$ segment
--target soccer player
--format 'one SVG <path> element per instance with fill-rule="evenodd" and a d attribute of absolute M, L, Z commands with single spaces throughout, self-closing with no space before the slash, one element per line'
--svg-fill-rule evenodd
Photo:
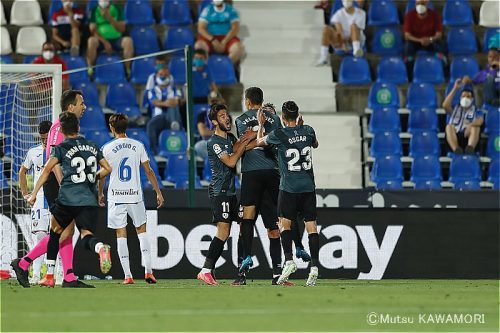
<path fill-rule="evenodd" d="M 282 245 L 285 257 L 285 265 L 277 283 L 282 284 L 287 281 L 290 275 L 298 269 L 293 259 L 292 250 L 291 220 L 295 220 L 299 212 L 304 219 L 305 227 L 309 235 L 309 245 L 311 254 L 310 272 L 305 286 L 315 286 L 318 275 L 319 239 L 316 222 L 316 199 L 312 155 L 312 149 L 318 147 L 318 142 L 313 128 L 303 124 L 302 118 L 299 114 L 299 109 L 296 103 L 292 101 L 288 101 L 283 104 L 281 118 L 286 127 L 275 130 L 264 137 L 264 128 L 266 121 L 266 115 L 260 110 L 257 115 L 259 126 L 257 141 L 257 146 L 275 145 L 278 149 L 278 161 L 281 177 L 278 204 L 278 213 L 280 217 L 280 226 Z"/>
<path fill-rule="evenodd" d="M 51 156 L 40 176 L 28 201 L 32 206 L 36 201 L 36 196 L 41 187 L 47 180 L 50 173 L 56 164 L 60 164 L 63 176 L 57 200 L 51 209 L 53 216 L 53 222 L 50 236 L 59 240 L 61 232 L 74 220 L 80 231 L 80 235 L 84 248 L 99 254 L 101 271 L 106 274 L 111 268 L 110 246 L 101 242 L 93 233 L 97 219 L 98 208 L 96 180 L 104 177 L 111 172 L 111 168 L 99 149 L 95 144 L 78 135 L 79 129 L 79 121 L 75 114 L 68 112 L 63 112 L 59 118 L 62 131 L 66 138 L 62 143 L 52 149 Z M 62 287 L 90 288 L 94 287 L 75 279 L 71 281 L 64 279 Z M 97 164 L 102 168 L 97 172 Z"/>
<path fill-rule="evenodd" d="M 219 104 L 212 104 L 209 114 L 209 118 L 215 127 L 215 132 L 208 141 L 208 156 L 212 173 L 212 178 L 209 188 L 209 196 L 211 200 L 213 218 L 213 222 L 217 224 L 217 232 L 210 245 L 206 259 L 202 269 L 197 276 L 197 278 L 209 285 L 219 285 L 213 275 L 213 270 L 218 259 L 222 253 L 224 245 L 230 233 L 231 226 L 231 222 L 237 220 L 239 209 L 235 186 L 236 166 L 238 160 L 243 153 L 250 139 L 254 136 L 251 132 L 247 132 L 237 140 L 229 131 L 231 130 L 231 121 L 225 105 Z"/>
<path fill-rule="evenodd" d="M 47 142 L 48 133 L 52 124 L 50 121 L 42 121 L 38 127 L 38 132 L 42 143 L 29 149 L 25 159 L 19 171 L 19 182 L 21 193 L 26 200 L 30 194 L 28 191 L 26 175 L 31 170 L 33 177 L 33 182 L 36 183 L 42 171 L 45 161 L 45 156 L 44 152 Z M 44 198 L 43 190 L 38 193 L 37 203 L 31 210 L 31 231 L 33 239 L 33 243 L 36 244 L 43 238 L 48 235 L 50 220 L 50 214 L 47 202 Z M 30 282 L 32 284 L 37 284 L 40 279 L 41 269 L 44 257 L 40 257 L 33 261 L 33 276 Z"/>
<path fill-rule="evenodd" d="M 139 240 L 143 262 L 145 267 L 145 282 L 152 284 L 157 282 L 152 272 L 149 240 L 146 231 L 146 224 L 147 220 L 140 178 L 140 166 L 142 166 L 156 193 L 158 209 L 165 203 L 158 184 L 156 176 L 149 163 L 149 158 L 143 144 L 136 140 L 127 137 L 126 132 L 128 121 L 127 116 L 119 113 L 111 116 L 109 120 L 109 127 L 115 139 L 103 146 L 103 156 L 109 163 L 113 170 L 110 176 L 110 182 L 107 193 L 108 207 L 108 227 L 116 230 L 118 252 L 125 277 L 123 284 L 134 284 L 130 268 L 126 227 L 128 214 L 132 218 Z M 103 192 L 104 188 L 104 179 L 99 181 L 99 202 L 101 206 L 105 205 Z"/>

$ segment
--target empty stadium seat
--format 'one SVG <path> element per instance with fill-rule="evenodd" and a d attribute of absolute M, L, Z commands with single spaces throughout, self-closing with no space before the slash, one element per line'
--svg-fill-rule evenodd
<path fill-rule="evenodd" d="M 435 84 L 439 84 L 444 82 L 444 75 L 443 66 L 441 60 L 434 56 L 417 56 L 414 67 L 413 72 L 413 82 L 417 83 L 420 82 L 425 82 Z"/>
<path fill-rule="evenodd" d="M 207 181 L 210 181 L 212 177 L 212 171 L 210 165 L 209 160 L 208 158 L 204 160 L 203 175 L 203 179 Z"/>
<path fill-rule="evenodd" d="M 149 75 L 155 72 L 155 59 L 151 57 L 139 59 L 133 61 L 131 67 L 131 82 L 137 84 L 146 84 L 148 79 Z"/>
<path fill-rule="evenodd" d="M 402 59 L 398 57 L 389 57 L 381 59 L 377 67 L 377 82 L 386 82 L 396 84 L 404 84 L 408 82 L 407 70 L 405 65 Z"/>
<path fill-rule="evenodd" d="M 96 84 L 92 82 L 83 82 L 76 85 L 74 89 L 81 90 L 82 92 L 84 97 L 84 101 L 87 106 L 98 106 L 100 105 L 99 100 L 99 93 L 97 89 Z"/>
<path fill-rule="evenodd" d="M 489 48 L 489 43 L 490 39 L 496 35 L 496 39 L 499 40 L 500 40 L 500 28 L 490 28 L 485 31 L 483 39 L 483 49 L 482 47 L 483 52 L 487 52 Z"/>
<path fill-rule="evenodd" d="M 68 70 L 79 69 L 84 69 L 84 70 L 70 74 L 69 75 L 71 85 L 75 85 L 84 82 L 89 82 L 90 80 L 88 74 L 87 68 L 87 64 L 84 58 L 78 56 L 74 57 L 68 56 L 70 57 L 62 57 L 66 63 Z"/>
<path fill-rule="evenodd" d="M 39 55 L 25 55 L 23 58 L 23 64 L 31 64 L 35 59 L 39 57 Z"/>
<path fill-rule="evenodd" d="M 63 8 L 62 1 L 60 0 L 52 0 L 49 8 L 48 21 L 50 22 L 51 19 L 54 13 Z"/>
<path fill-rule="evenodd" d="M 438 189 L 441 187 L 440 183 L 442 180 L 441 168 L 440 166 L 439 157 L 434 155 L 421 155 L 413 158 L 411 169 L 411 173 L 410 180 L 415 183 L 415 189 Z"/>
<path fill-rule="evenodd" d="M 339 73 L 339 82 L 343 84 L 349 85 L 353 85 L 368 84 L 372 82 L 371 77 L 369 65 L 365 58 L 359 58 L 348 56 L 343 59 L 340 66 Z"/>
<path fill-rule="evenodd" d="M 47 38 L 45 31 L 42 27 L 22 27 L 19 31 L 17 35 L 16 46 L 16 53 L 26 55 L 35 55 L 41 54 L 42 45 L 46 42 Z M 17 1 L 14 3 L 20 2 L 24 2 L 22 1 Z"/>
<path fill-rule="evenodd" d="M 165 35 L 164 41 L 163 43 L 164 49 L 170 49 L 183 48 L 187 45 L 194 45 L 194 37 L 192 32 L 190 28 L 184 27 L 171 27 Z"/>
<path fill-rule="evenodd" d="M 86 16 L 86 20 L 89 21 L 91 17 L 92 13 L 92 12 L 98 5 L 98 0 L 88 0 L 86 7 L 85 14 Z"/>
<path fill-rule="evenodd" d="M 437 108 L 437 99 L 436 92 L 433 85 L 428 83 L 412 83 L 409 87 L 407 94 L 407 107 L 411 109 L 416 108 Z"/>
<path fill-rule="evenodd" d="M 413 157 L 420 156 L 425 156 L 429 155 L 438 156 L 440 155 L 440 145 L 438 137 L 436 132 L 430 131 L 414 131 L 410 140 L 409 147 L 409 156 Z"/>
<path fill-rule="evenodd" d="M 485 118 L 485 131 L 484 131 L 486 134 L 495 133 L 495 134 L 500 133 L 500 107 L 496 107 L 491 105 L 485 104 L 484 103 L 483 108 L 483 109 L 487 111 Z"/>
<path fill-rule="evenodd" d="M 452 62 L 450 68 L 450 82 L 455 82 L 456 79 L 461 78 L 466 75 L 472 78 L 480 71 L 479 66 L 475 58 L 471 57 L 459 56 L 461 57 L 455 57 Z"/>
<path fill-rule="evenodd" d="M 100 148 L 105 144 L 113 139 L 108 131 L 109 130 L 94 131 L 96 130 L 89 130 L 91 131 L 84 132 L 85 138 L 89 140 L 94 142 Z"/>
<path fill-rule="evenodd" d="M 492 159 L 499 159 L 500 157 L 500 133 L 490 133 L 487 144 L 486 155 Z"/>
<path fill-rule="evenodd" d="M 460 190 L 480 190 L 480 181 L 478 180 L 458 180 L 453 183 L 453 189 Z"/>
<path fill-rule="evenodd" d="M 128 117 L 130 118 L 133 117 L 137 117 L 142 116 L 142 113 L 139 107 L 137 106 L 118 106 L 115 111 L 118 113 L 120 113 L 124 114 Z"/>
<path fill-rule="evenodd" d="M 388 181 L 397 182 L 402 182 L 403 178 L 403 169 L 402 164 L 400 160 L 400 155 L 388 155 L 376 159 L 373 165 L 371 172 L 371 178 L 378 186 L 384 187 L 384 185 L 392 185 L 390 184 L 384 184 Z"/>
<path fill-rule="evenodd" d="M 223 85 L 226 84 L 232 84 L 237 83 L 236 75 L 235 72 L 234 67 L 229 57 L 222 55 L 211 55 L 208 60 L 208 66 L 213 75 L 212 77 L 215 83 Z"/>
<path fill-rule="evenodd" d="M 80 120 L 81 132 L 86 133 L 92 131 L 102 131 L 107 132 L 108 130 L 106 123 L 104 114 L 100 106 L 96 105 L 92 106 L 88 105 L 83 115 Z"/>
<path fill-rule="evenodd" d="M 2 26 L 1 29 L 1 46 L 0 55 L 5 55 L 10 54 L 13 52 L 10 38 L 10 35 L 6 27 Z"/>
<path fill-rule="evenodd" d="M 378 26 L 399 25 L 399 19 L 397 9 L 395 5 L 392 0 L 382 0 L 380 1 L 375 1 L 370 3 L 368 11 L 368 25 L 374 26 Z"/>
<path fill-rule="evenodd" d="M 124 10 L 124 14 L 126 23 L 132 25 L 150 25 L 155 24 L 155 22 L 151 5 L 149 1 L 139 0 L 128 0 L 125 5 Z"/>
<path fill-rule="evenodd" d="M 186 80 L 185 59 L 184 57 L 174 57 L 170 60 L 169 65 L 169 70 L 170 74 L 174 77 L 175 81 L 176 84 L 180 84 L 181 85 L 185 84 Z"/>
<path fill-rule="evenodd" d="M 493 183 L 493 188 L 497 190 L 500 189 L 500 158 L 493 159 L 490 163 L 488 170 L 488 181 L 492 183 Z"/>
<path fill-rule="evenodd" d="M 126 83 L 110 84 L 109 83 L 106 95 L 106 106 L 111 107 L 109 108 L 116 109 L 117 107 L 130 106 L 138 106 L 136 99 L 135 90 L 134 86 L 131 83 L 125 82 Z"/>
<path fill-rule="evenodd" d="M 158 143 L 159 149 L 159 155 L 167 158 L 173 154 L 185 154 L 187 147 L 187 137 L 185 131 L 179 131 L 163 130 L 160 134 Z"/>
<path fill-rule="evenodd" d="M 458 0 L 449 0 L 445 2 L 443 13 L 443 24 L 449 26 L 467 26 L 473 24 L 472 11 L 468 1 Z"/>
<path fill-rule="evenodd" d="M 399 108 L 400 104 L 399 95 L 396 85 L 391 83 L 387 83 L 375 82 L 371 87 L 369 92 L 368 101 L 368 107 L 372 109 L 383 107 L 390 107 Z"/>
<path fill-rule="evenodd" d="M 450 166 L 450 172 L 449 181 L 453 183 L 461 183 L 467 181 L 475 181 L 479 182 L 481 179 L 479 158 L 475 155 L 465 155 L 455 154 L 452 159 Z"/>
<path fill-rule="evenodd" d="M 8 55 L 0 55 L 0 64 L 12 64 L 13 62 L 12 56 L 10 54 Z"/>
<path fill-rule="evenodd" d="M 183 180 L 181 179 L 176 181 L 175 186 L 176 189 L 187 189 L 189 186 L 189 180 L 187 179 Z M 202 189 L 203 187 L 201 184 L 200 179 L 198 175 L 195 175 L 195 188 L 198 189 Z"/>
<path fill-rule="evenodd" d="M 398 27 L 380 27 L 375 30 L 372 41 L 372 52 L 377 55 L 382 56 L 399 56 L 402 51 L 402 37 Z"/>
<path fill-rule="evenodd" d="M 126 131 L 127 136 L 131 138 L 141 142 L 144 146 L 149 156 L 152 157 L 153 155 L 149 138 L 145 130 L 142 129 L 130 128 Z"/>
<path fill-rule="evenodd" d="M 0 2 L 0 26 L 6 25 L 8 23 L 6 19 L 5 13 L 3 5 L 3 2 Z"/>
<path fill-rule="evenodd" d="M 2 160 L 0 160 L 0 189 L 9 188 L 6 175 L 4 173 L 4 165 Z"/>
<path fill-rule="evenodd" d="M 175 153 L 171 154 L 168 158 L 167 166 L 164 172 L 164 179 L 170 182 L 176 183 L 178 182 L 187 180 L 189 176 L 188 171 L 189 173 L 188 159 L 184 151 L 183 153 Z"/>
<path fill-rule="evenodd" d="M 499 26 L 500 19 L 499 14 L 500 9 L 499 2 L 495 0 L 491 1 L 483 1 L 480 8 L 479 17 L 479 25 L 485 27 L 491 28 L 495 28 Z"/>
<path fill-rule="evenodd" d="M 469 27 L 457 27 L 449 29 L 447 37 L 447 41 L 449 54 L 456 56 L 459 55 L 471 55 L 477 52 L 477 45 L 475 35 L 473 29 Z"/>
<path fill-rule="evenodd" d="M 401 141 L 399 136 L 399 132 L 379 132 L 375 133 L 371 142 L 370 151 L 370 155 L 376 158 L 389 155 L 396 155 L 400 156 L 402 154 L 402 150 Z"/>
<path fill-rule="evenodd" d="M 415 9 L 416 5 L 416 1 L 414 0 L 408 0 L 407 3 L 405 10 L 405 14 L 414 9 Z M 427 8 L 431 9 L 435 9 L 434 8 L 432 1 L 429 0 L 427 4 Z"/>
<path fill-rule="evenodd" d="M 154 172 L 155 173 L 157 182 L 160 189 L 163 189 L 163 184 L 162 184 L 159 171 L 158 166 L 154 158 L 148 153 L 150 167 Z M 149 181 L 143 167 L 141 166 L 140 170 L 141 184 L 143 188 L 143 189 L 147 189 L 152 190 L 153 188 L 152 184 Z"/>
<path fill-rule="evenodd" d="M 371 133 L 388 132 L 400 132 L 400 118 L 396 108 L 375 108 L 371 114 L 369 125 L 369 130 Z"/>
<path fill-rule="evenodd" d="M 117 63 L 118 61 L 122 61 L 120 57 L 113 55 L 112 56 L 106 55 L 101 55 L 97 57 L 96 66 L 106 64 L 106 66 L 95 67 L 95 82 L 98 83 L 105 84 L 118 83 L 126 81 L 124 67 L 123 63 Z"/>
<path fill-rule="evenodd" d="M 188 1 L 184 0 L 164 0 L 161 10 L 161 23 L 170 26 L 179 26 L 190 25 L 192 22 Z"/>
<path fill-rule="evenodd" d="M 40 6 L 38 1 L 14 1 L 12 4 L 10 20 L 10 24 L 20 26 L 32 26 L 41 25 L 44 23 L 43 20 Z"/>
<path fill-rule="evenodd" d="M 134 46 L 134 51 L 136 55 L 139 55 L 157 52 L 161 49 L 160 48 L 156 32 L 152 27 L 134 27 L 130 33 L 130 37 L 132 38 Z"/>
<path fill-rule="evenodd" d="M 437 132 L 438 128 L 438 117 L 435 108 L 412 108 L 410 112 L 408 119 L 408 132 L 412 133 L 416 131 L 421 131 L 421 130 Z"/>

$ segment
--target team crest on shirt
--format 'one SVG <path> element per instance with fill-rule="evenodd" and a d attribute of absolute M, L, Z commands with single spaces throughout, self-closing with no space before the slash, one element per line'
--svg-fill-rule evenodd
<path fill-rule="evenodd" d="M 213 147 L 215 153 L 218 154 L 222 151 L 221 147 L 217 144 L 214 144 Z"/>
<path fill-rule="evenodd" d="M 228 213 L 223 213 L 222 215 L 224 219 L 228 219 L 229 215 Z"/>

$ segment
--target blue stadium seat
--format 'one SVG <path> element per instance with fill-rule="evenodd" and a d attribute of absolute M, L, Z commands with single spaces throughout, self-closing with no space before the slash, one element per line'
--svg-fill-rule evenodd
<path fill-rule="evenodd" d="M 85 14 L 86 17 L 84 18 L 88 21 L 87 22 L 90 20 L 92 12 L 97 6 L 98 8 L 98 0 L 88 0 L 86 7 Z"/>
<path fill-rule="evenodd" d="M 365 58 L 359 58 L 348 56 L 343 59 L 340 66 L 339 73 L 339 82 L 343 84 L 350 85 L 355 85 L 368 84 L 372 82 L 371 77 L 369 65 Z"/>
<path fill-rule="evenodd" d="M 459 103 L 460 99 L 460 93 L 457 92 L 454 96 L 451 103 L 453 108 Z M 444 99 L 449 94 L 452 89 L 454 85 L 454 81 L 450 81 L 447 86 L 445 90 L 445 94 Z"/>
<path fill-rule="evenodd" d="M 417 56 L 414 67 L 413 74 L 413 82 L 417 83 L 421 82 L 425 82 L 435 84 L 439 84 L 444 82 L 444 75 L 443 66 L 441 60 L 434 56 Z"/>
<path fill-rule="evenodd" d="M 158 143 L 159 147 L 159 155 L 167 158 L 173 154 L 185 154 L 187 147 L 187 137 L 186 132 L 182 131 L 163 130 L 160 134 Z"/>
<path fill-rule="evenodd" d="M 8 54 L 6 55 L 0 55 L 0 64 L 12 64 L 13 62 L 12 55 Z"/>
<path fill-rule="evenodd" d="M 38 55 L 24 55 L 23 62 L 23 64 L 30 64 L 38 57 L 40 56 Z"/>
<path fill-rule="evenodd" d="M 468 26 L 474 24 L 472 16 L 472 11 L 468 1 L 453 0 L 449 0 L 445 2 L 443 13 L 443 24 L 449 26 Z"/>
<path fill-rule="evenodd" d="M 82 133 L 86 133 L 90 131 L 108 131 L 106 124 L 105 116 L 99 104 L 94 106 L 87 106 L 86 110 L 80 120 L 80 125 Z"/>
<path fill-rule="evenodd" d="M 398 190 L 403 188 L 402 183 L 402 181 L 398 179 L 389 179 L 391 180 L 380 181 L 377 183 L 376 184 L 376 189 L 379 190 Z"/>
<path fill-rule="evenodd" d="M 193 111 L 193 122 L 196 134 L 197 132 L 198 134 L 197 125 L 197 119 L 199 114 L 203 112 L 205 115 L 210 108 L 211 107 L 207 104 L 194 104 Z"/>
<path fill-rule="evenodd" d="M 377 82 L 386 82 L 396 84 L 404 84 L 408 82 L 407 70 L 405 65 L 402 59 L 398 57 L 389 57 L 385 58 L 382 58 L 377 67 Z"/>
<path fill-rule="evenodd" d="M 169 70 L 170 74 L 174 77 L 175 81 L 176 84 L 180 84 L 181 85 L 185 84 L 186 80 L 185 59 L 184 57 L 174 57 L 170 60 L 169 65 Z"/>
<path fill-rule="evenodd" d="M 160 189 L 164 188 L 162 183 L 161 180 L 159 171 L 158 166 L 154 158 L 151 157 L 154 155 L 150 155 L 148 152 L 149 162 L 149 163 L 156 176 L 157 181 Z M 141 165 L 140 171 L 141 183 L 143 189 L 149 189 L 149 190 L 153 189 L 152 184 L 150 183 L 144 170 Z"/>
<path fill-rule="evenodd" d="M 137 106 L 118 106 L 115 111 L 118 113 L 120 113 L 124 114 L 128 117 L 135 117 L 142 116 L 142 113 L 139 107 Z"/>
<path fill-rule="evenodd" d="M 88 66 L 84 58 L 78 56 L 76 57 L 66 56 L 62 58 L 66 63 L 68 70 L 79 69 L 85 69 L 79 72 L 73 73 L 69 75 L 71 85 L 73 86 L 80 83 L 84 82 L 88 82 L 90 81 L 86 67 Z"/>
<path fill-rule="evenodd" d="M 402 153 L 402 148 L 401 141 L 399 136 L 399 132 L 379 132 L 375 133 L 371 142 L 370 151 L 370 155 L 376 158 L 389 155 L 395 155 L 400 156 Z"/>
<path fill-rule="evenodd" d="M 375 82 L 371 87 L 369 92 L 368 101 L 368 107 L 372 109 L 383 107 L 388 107 L 399 108 L 400 104 L 399 95 L 396 85 L 391 83 L 387 83 Z"/>
<path fill-rule="evenodd" d="M 109 108 L 116 109 L 117 107 L 132 106 L 138 106 L 136 99 L 135 90 L 134 86 L 130 83 L 126 82 L 127 83 L 109 84 L 106 95 L 106 104 Z"/>
<path fill-rule="evenodd" d="M 461 78 L 467 75 L 472 78 L 480 71 L 479 66 L 475 58 L 469 57 L 459 56 L 461 57 L 455 57 L 452 62 L 450 68 L 450 82 L 454 83 L 456 79 Z"/>
<path fill-rule="evenodd" d="M 499 159 L 500 157 L 500 133 L 491 133 L 488 137 L 487 147 L 486 151 L 486 155 L 492 159 Z"/>
<path fill-rule="evenodd" d="M 181 153 L 175 153 L 171 154 L 168 158 L 167 165 L 164 172 L 164 179 L 170 182 L 176 183 L 184 181 L 188 179 L 189 175 L 189 168 L 187 155 L 183 152 Z"/>
<path fill-rule="evenodd" d="M 165 49 L 172 49 L 183 48 L 187 45 L 194 45 L 194 36 L 190 28 L 184 27 L 171 27 L 166 33 L 164 39 L 163 45 Z"/>
<path fill-rule="evenodd" d="M 170 26 L 181 26 L 190 25 L 192 22 L 188 1 L 184 0 L 164 0 L 161 10 L 161 23 Z"/>
<path fill-rule="evenodd" d="M 0 160 L 0 189 L 4 189 L 9 187 L 8 184 L 6 175 L 4 173 L 4 165 L 2 160 Z"/>
<path fill-rule="evenodd" d="M 47 19 L 50 25 L 50 22 L 54 13 L 57 11 L 58 11 L 63 8 L 61 0 L 52 0 L 50 5 L 49 7 L 49 11 Z"/>
<path fill-rule="evenodd" d="M 478 51 L 476 41 L 475 34 L 472 28 L 468 27 L 457 27 L 449 29 L 447 37 L 447 41 L 449 54 L 454 56 L 461 55 L 472 55 Z"/>
<path fill-rule="evenodd" d="M 500 189 L 500 158 L 493 159 L 490 163 L 488 171 L 488 181 L 492 183 L 493 183 L 493 188 L 497 190 Z"/>
<path fill-rule="evenodd" d="M 416 108 L 437 108 L 437 99 L 436 92 L 433 85 L 428 83 L 412 83 L 409 88 L 407 94 L 407 107 L 411 109 Z"/>
<path fill-rule="evenodd" d="M 452 159 L 450 166 L 450 172 L 449 181 L 453 183 L 457 182 L 471 181 L 475 181 L 479 182 L 481 179 L 479 158 L 475 155 L 460 155 L 455 154 Z"/>
<path fill-rule="evenodd" d="M 150 25 L 155 24 L 155 22 L 151 5 L 148 0 L 128 0 L 125 5 L 124 10 L 124 14 L 126 23 L 132 25 Z M 135 43 L 134 46 L 135 49 Z"/>
<path fill-rule="evenodd" d="M 372 52 L 377 55 L 382 56 L 400 56 L 402 51 L 402 46 L 403 46 L 401 33 L 398 27 L 382 27 L 376 29 L 372 41 Z"/>
<path fill-rule="evenodd" d="M 95 83 L 91 82 L 83 82 L 81 83 L 76 85 L 75 89 L 83 91 L 82 92 L 84 97 L 84 101 L 87 106 L 98 106 L 100 105 L 99 100 L 99 94 Z"/>
<path fill-rule="evenodd" d="M 410 140 L 409 147 L 409 156 L 413 157 L 420 156 L 425 156 L 430 155 L 438 157 L 440 154 L 440 145 L 438 137 L 436 132 L 430 131 L 414 131 Z"/>
<path fill-rule="evenodd" d="M 203 175 L 204 180 L 209 181 L 211 180 L 212 176 L 212 171 L 210 165 L 208 157 L 204 162 Z"/>
<path fill-rule="evenodd" d="M 176 189 L 187 189 L 189 186 L 189 180 L 187 179 L 185 180 L 180 180 L 176 181 L 175 186 Z M 195 175 L 195 189 L 202 189 L 203 187 L 201 184 L 200 179 L 198 175 Z"/>
<path fill-rule="evenodd" d="M 411 168 L 411 175 L 410 180 L 415 183 L 415 189 L 440 189 L 441 187 L 440 183 L 442 180 L 441 168 L 440 166 L 439 157 L 434 155 L 423 155 L 414 157 Z"/>
<path fill-rule="evenodd" d="M 140 55 L 152 53 L 160 51 L 160 47 L 156 31 L 151 27 L 134 27 L 130 32 L 130 37 L 132 38 L 134 46 L 134 51 L 136 55 Z"/>
<path fill-rule="evenodd" d="M 94 130 L 91 130 L 83 133 L 88 140 L 92 141 L 97 144 L 97 146 L 101 148 L 103 145 L 112 140 L 112 138 L 110 134 L 107 130 L 98 131 Z"/>
<path fill-rule="evenodd" d="M 480 190 L 480 181 L 478 180 L 458 180 L 453 183 L 453 189 L 460 190 Z"/>
<path fill-rule="evenodd" d="M 110 56 L 108 55 L 101 55 L 97 57 L 96 65 L 102 65 L 106 64 L 106 66 L 96 67 L 95 70 L 95 83 L 106 84 L 125 82 L 126 80 L 125 76 L 125 72 L 123 63 L 116 63 L 122 60 L 121 58 L 115 55 Z"/>
<path fill-rule="evenodd" d="M 396 186 L 403 181 L 403 169 L 401 161 L 399 155 L 388 155 L 376 159 L 373 165 L 371 172 L 371 179 L 379 186 L 383 188 L 386 186 L 390 186 L 391 184 L 387 184 L 387 180 L 388 181 L 396 182 Z M 399 188 L 401 187 L 399 184 Z"/>
<path fill-rule="evenodd" d="M 368 11 L 368 25 L 375 26 L 383 26 L 396 25 L 400 24 L 396 5 L 395 5 L 392 0 L 382 0 L 380 1 L 375 1 L 371 2 Z"/>
<path fill-rule="evenodd" d="M 133 128 L 129 128 L 126 132 L 127 136 L 138 141 L 142 142 L 147 152 L 151 159 L 155 155 L 152 153 L 150 141 L 148 136 L 145 130 L 141 129 Z"/>
<path fill-rule="evenodd" d="M 369 125 L 369 132 L 373 133 L 386 132 L 400 132 L 401 129 L 400 124 L 400 118 L 398 113 L 397 108 L 375 108 L 372 113 L 370 118 Z"/>
<path fill-rule="evenodd" d="M 405 9 L 405 14 L 414 9 L 415 9 L 416 5 L 416 1 L 414 0 L 408 0 L 407 3 L 407 5 Z M 431 9 L 435 9 L 434 8 L 432 1 L 429 0 L 427 4 L 427 7 Z"/>
<path fill-rule="evenodd" d="M 209 57 L 208 66 L 211 71 L 213 75 L 213 79 L 215 83 L 223 85 L 226 84 L 232 84 L 237 83 L 234 67 L 229 57 L 222 55 L 213 55 Z"/>
<path fill-rule="evenodd" d="M 413 132 L 421 130 L 437 132 L 438 128 L 438 118 L 435 108 L 412 108 L 410 112 L 408 120 L 408 132 L 413 133 Z"/>
<path fill-rule="evenodd" d="M 131 82 L 135 84 L 146 84 L 148 79 L 149 75 L 155 72 L 155 59 L 151 57 L 139 59 L 133 61 L 131 67 Z"/>
<path fill-rule="evenodd" d="M 485 104 L 484 103 L 483 108 L 486 112 L 487 111 L 485 118 L 485 129 L 484 133 L 489 134 L 496 134 L 500 133 L 500 107 L 496 107 L 491 105 Z"/>
<path fill-rule="evenodd" d="M 482 49 L 485 53 L 488 51 L 489 47 L 489 41 L 493 36 L 498 35 L 496 38 L 500 40 L 500 28 L 490 28 L 485 31 L 483 39 L 483 45 Z"/>

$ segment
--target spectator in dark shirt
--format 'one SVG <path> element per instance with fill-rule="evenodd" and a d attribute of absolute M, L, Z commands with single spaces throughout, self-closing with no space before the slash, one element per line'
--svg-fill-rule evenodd
<path fill-rule="evenodd" d="M 56 45 L 61 50 L 70 50 L 70 56 L 78 56 L 80 47 L 80 26 L 84 16 L 83 10 L 76 8 L 71 0 L 62 0 L 63 8 L 53 13 L 51 18 L 52 34 L 52 38 Z"/>
<path fill-rule="evenodd" d="M 197 142 L 194 147 L 197 156 L 197 160 L 202 161 L 206 160 L 208 157 L 207 145 L 207 141 L 214 133 L 214 127 L 208 119 L 207 114 L 208 110 L 207 112 L 200 112 L 197 117 L 197 128 L 199 133 L 201 137 L 201 140 Z"/>
<path fill-rule="evenodd" d="M 478 85 L 483 84 L 483 98 L 484 102 L 490 105 L 496 106 L 500 105 L 499 98 L 500 100 L 500 91 L 499 54 L 498 50 L 495 48 L 491 48 L 488 52 L 487 63 L 486 67 L 475 75 L 472 79 L 468 76 L 465 76 L 463 79 L 464 84 L 473 83 L 471 84 Z"/>
<path fill-rule="evenodd" d="M 35 64 L 61 64 L 62 68 L 62 72 L 67 70 L 67 66 L 63 59 L 56 55 L 56 48 L 53 42 L 45 42 L 42 47 L 42 55 L 34 59 L 32 63 Z M 69 78 L 68 74 L 62 74 L 62 87 L 64 91 L 70 88 Z"/>
<path fill-rule="evenodd" d="M 193 57 L 193 87 L 194 103 L 205 104 L 211 104 L 212 101 L 218 97 L 218 89 L 212 77 L 212 74 L 207 64 L 208 56 L 207 52 L 202 49 L 195 49 Z"/>

